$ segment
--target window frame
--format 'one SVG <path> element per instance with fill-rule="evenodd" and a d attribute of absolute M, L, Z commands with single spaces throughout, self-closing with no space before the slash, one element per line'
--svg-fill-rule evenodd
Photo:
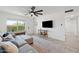
<path fill-rule="evenodd" d="M 16 31 L 8 31 L 8 27 L 7 29 L 7 32 L 15 32 L 13 33 L 20 32 L 25 32 L 25 22 L 21 20 L 9 20 L 11 19 L 7 20 L 8 21 L 15 21 L 17 25 L 16 28 L 17 28 Z M 18 23 L 20 22 L 23 22 L 24 24 L 24 30 L 20 30 L 18 29 L 19 27 Z M 7 26 L 8 26 L 8 25 L 7 24 Z"/>

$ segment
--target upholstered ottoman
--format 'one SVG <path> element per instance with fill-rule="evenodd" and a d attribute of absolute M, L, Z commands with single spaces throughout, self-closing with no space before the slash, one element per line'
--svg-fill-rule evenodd
<path fill-rule="evenodd" d="M 27 41 L 28 44 L 33 44 L 33 38 L 31 37 L 24 40 Z"/>

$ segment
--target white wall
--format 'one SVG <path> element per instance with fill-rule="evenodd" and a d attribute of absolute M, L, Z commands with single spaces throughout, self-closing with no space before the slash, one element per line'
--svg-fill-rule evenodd
<path fill-rule="evenodd" d="M 78 11 L 74 13 L 67 14 L 65 19 L 65 23 L 66 35 L 71 34 L 75 36 L 79 36 L 79 13 L 78 15 L 79 11 Z"/>
<path fill-rule="evenodd" d="M 38 17 L 37 20 L 38 24 L 37 31 L 38 33 L 38 29 L 43 29 L 48 30 L 48 37 L 51 38 L 52 38 L 64 41 L 65 39 L 65 28 L 64 17 L 64 13 L 63 15 L 60 11 L 60 13 L 53 14 L 45 15 L 41 17 Z M 47 20 L 53 20 L 53 28 L 48 28 L 50 29 L 46 28 L 43 28 L 42 25 L 42 21 L 46 21 Z M 60 25 L 63 24 L 62 26 Z"/>
<path fill-rule="evenodd" d="M 78 28 L 77 27 L 78 23 L 77 25 L 78 21 L 78 17 L 76 15 L 75 17 L 69 18 L 66 19 L 65 22 L 66 33 L 71 33 L 75 35 L 77 35 L 78 31 L 77 33 Z"/>
<path fill-rule="evenodd" d="M 6 32 L 6 21 L 5 23 L 6 20 L 0 17 L 0 32 Z"/>
<path fill-rule="evenodd" d="M 53 13 L 51 11 L 51 14 L 45 15 L 42 16 L 37 18 L 38 25 L 37 28 L 37 33 L 39 29 L 43 29 L 48 30 L 48 37 L 60 40 L 64 41 L 65 39 L 66 28 L 65 27 L 65 20 L 68 20 L 64 18 L 67 16 L 71 17 L 74 16 L 78 16 L 79 18 L 79 12 L 78 14 L 79 10 L 78 9 L 74 9 L 74 12 L 69 13 L 65 14 L 64 11 L 57 12 Z M 47 20 L 53 20 L 54 23 L 53 24 L 54 27 L 49 29 L 47 28 L 43 28 L 42 25 L 42 21 L 46 21 Z M 77 30 L 76 29 L 74 30 L 75 34 L 77 34 Z M 72 26 L 74 25 L 75 26 L 74 24 L 76 23 L 73 21 Z M 77 28 L 78 30 L 79 32 L 79 28 Z M 74 31 L 72 30 L 74 29 L 70 30 L 70 31 Z M 69 27 L 69 24 L 68 27 L 70 28 L 72 27 Z M 62 26 L 60 25 L 63 24 Z"/>

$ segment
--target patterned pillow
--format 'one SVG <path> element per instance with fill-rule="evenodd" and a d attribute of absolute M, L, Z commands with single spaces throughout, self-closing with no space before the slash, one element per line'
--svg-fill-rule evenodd
<path fill-rule="evenodd" d="M 15 40 L 15 39 L 11 34 L 7 33 L 3 35 L 4 41 L 6 41 Z"/>

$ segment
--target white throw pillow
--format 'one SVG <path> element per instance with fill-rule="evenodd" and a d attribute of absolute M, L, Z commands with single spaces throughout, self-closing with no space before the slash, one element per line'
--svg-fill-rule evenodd
<path fill-rule="evenodd" d="M 27 44 L 27 42 L 20 37 L 16 37 L 15 40 L 19 46 L 19 47 L 25 44 Z"/>
<path fill-rule="evenodd" d="M 1 43 L 3 39 L 0 37 L 0 41 Z"/>
<path fill-rule="evenodd" d="M 5 52 L 10 53 L 17 53 L 18 52 L 18 48 L 12 43 L 8 41 L 9 42 L 0 42 L 0 47 L 4 48 Z"/>

